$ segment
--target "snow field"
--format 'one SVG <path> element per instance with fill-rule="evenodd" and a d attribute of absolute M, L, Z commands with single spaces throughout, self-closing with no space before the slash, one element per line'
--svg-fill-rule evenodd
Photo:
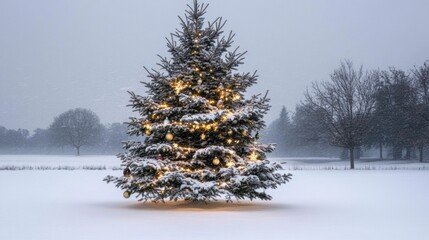
<path fill-rule="evenodd" d="M 388 239 L 428 239 L 429 192 L 426 185 L 429 180 L 429 171 L 362 171 L 291 171 L 294 175 L 292 181 L 278 189 L 269 191 L 275 199 L 267 202 L 257 201 L 242 201 L 232 204 L 228 204 L 221 201 L 207 204 L 182 202 L 161 204 L 139 203 L 132 197 L 126 200 L 122 196 L 122 191 L 101 181 L 106 174 L 119 175 L 121 171 L 0 171 L 0 188 L 2 192 L 0 200 L 0 239 L 63 239 L 67 240 L 86 239 L 251 239 Z"/>

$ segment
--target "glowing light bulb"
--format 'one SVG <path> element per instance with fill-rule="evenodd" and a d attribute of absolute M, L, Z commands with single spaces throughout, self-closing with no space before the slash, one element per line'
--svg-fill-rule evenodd
<path fill-rule="evenodd" d="M 254 161 L 258 160 L 258 156 L 255 152 L 254 150 L 249 156 L 249 159 L 253 161 Z"/>

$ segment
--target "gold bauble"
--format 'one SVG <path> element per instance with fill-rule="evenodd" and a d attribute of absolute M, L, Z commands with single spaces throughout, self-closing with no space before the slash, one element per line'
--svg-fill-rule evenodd
<path fill-rule="evenodd" d="M 206 136 L 203 132 L 201 135 L 201 140 L 203 140 L 207 137 Z"/>
<path fill-rule="evenodd" d="M 247 130 L 243 130 L 242 133 L 243 136 L 247 136 L 248 135 L 248 131 Z"/>
<path fill-rule="evenodd" d="M 212 161 L 213 165 L 219 165 L 220 161 L 216 156 Z"/>
<path fill-rule="evenodd" d="M 129 198 L 131 195 L 132 194 L 128 191 L 125 191 L 123 194 L 124 199 L 125 198 Z"/>
<path fill-rule="evenodd" d="M 167 141 L 172 141 L 174 137 L 174 135 L 172 133 L 168 132 L 165 137 Z"/>
<path fill-rule="evenodd" d="M 147 130 L 146 128 L 145 133 L 147 136 L 151 135 L 151 132 L 148 128 Z"/>

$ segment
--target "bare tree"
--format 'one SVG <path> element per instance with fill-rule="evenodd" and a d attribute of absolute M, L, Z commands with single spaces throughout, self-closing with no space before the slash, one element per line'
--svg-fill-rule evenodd
<path fill-rule="evenodd" d="M 424 66 L 416 67 L 412 70 L 413 75 L 413 79 L 417 92 L 420 102 L 426 105 L 429 105 L 429 60 L 422 65 Z"/>
<path fill-rule="evenodd" d="M 419 150 L 419 158 L 420 162 L 423 162 L 423 158 L 424 148 L 429 142 L 429 61 L 427 61 L 422 65 L 424 66 L 416 67 L 412 71 L 412 77 L 414 85 L 415 90 L 417 94 L 417 103 L 414 110 L 416 114 L 415 118 L 413 119 L 415 124 L 416 136 L 414 136 L 414 140 Z"/>
<path fill-rule="evenodd" d="M 321 112 L 324 114 L 321 120 L 329 134 L 332 145 L 349 149 L 350 155 L 350 167 L 354 170 L 354 150 L 362 145 L 365 134 L 368 132 L 370 119 L 375 103 L 374 95 L 375 91 L 375 84 L 378 78 L 378 72 L 374 71 L 363 73 L 362 66 L 357 70 L 355 70 L 351 61 L 347 60 L 341 63 L 340 67 L 331 74 L 331 81 L 327 81 L 319 83 L 313 83 L 311 92 L 307 90 L 305 97 L 309 111 Z"/>
<path fill-rule="evenodd" d="M 78 108 L 70 110 L 61 114 L 55 118 L 49 129 L 51 139 L 57 144 L 61 146 L 69 145 L 76 148 L 76 152 L 79 157 L 80 154 L 80 148 L 85 145 L 91 145 L 97 143 L 100 139 L 101 132 L 103 127 L 100 123 L 99 117 L 92 111 L 87 109 Z"/>

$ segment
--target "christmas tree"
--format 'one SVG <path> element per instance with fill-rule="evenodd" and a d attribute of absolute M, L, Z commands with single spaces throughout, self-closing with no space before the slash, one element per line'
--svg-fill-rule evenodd
<path fill-rule="evenodd" d="M 147 89 L 147 96 L 141 96 L 131 92 L 131 106 L 141 117 L 129 119 L 129 135 L 145 136 L 144 142 L 130 141 L 125 144 L 126 153 L 118 154 L 124 167 L 123 176 L 118 177 L 108 176 L 103 180 L 112 182 L 125 191 L 123 195 L 127 198 L 133 194 L 140 200 L 147 201 L 184 200 L 207 201 L 223 198 L 229 201 L 243 198 L 270 200 L 271 196 L 264 191 L 268 188 L 274 188 L 290 180 L 291 174 L 277 173 L 283 168 L 277 163 L 270 163 L 266 158 L 266 153 L 274 150 L 274 144 L 265 145 L 257 142 L 259 137 L 258 130 L 264 127 L 263 115 L 270 109 L 267 96 L 255 95 L 246 100 L 244 96 L 246 89 L 257 82 L 256 73 L 237 73 L 237 68 L 243 61 L 243 53 L 228 50 L 233 42 L 234 34 L 223 35 L 224 22 L 221 17 L 210 23 L 204 24 L 204 17 L 208 5 L 194 1 L 193 6 L 189 6 L 184 18 L 180 18 L 182 28 L 171 35 L 171 39 L 166 40 L 171 59 L 161 57 L 159 65 L 163 71 L 148 70 L 149 82 L 144 83 Z"/>

